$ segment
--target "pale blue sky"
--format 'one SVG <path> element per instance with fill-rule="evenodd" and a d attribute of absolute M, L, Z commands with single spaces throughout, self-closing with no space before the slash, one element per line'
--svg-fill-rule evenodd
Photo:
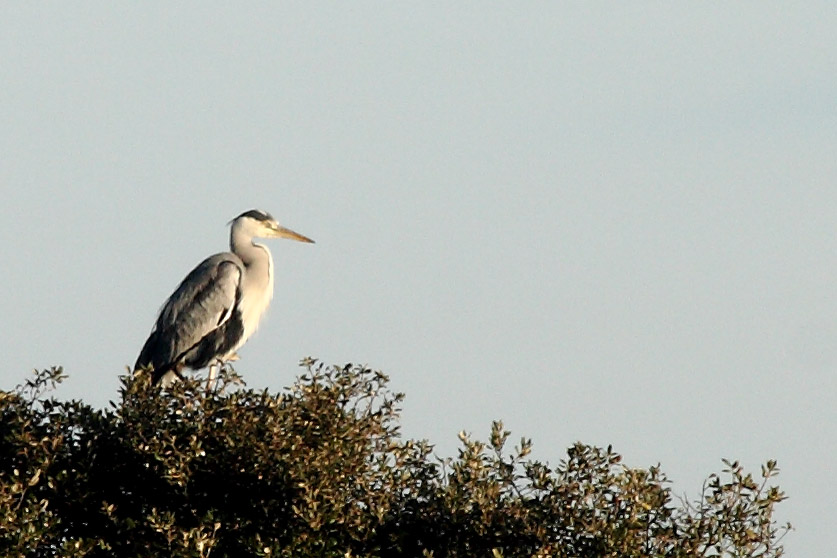
<path fill-rule="evenodd" d="M 266 321 L 241 353 L 237 369 L 252 386 L 278 389 L 292 382 L 299 358 L 310 355 L 332 363 L 361 362 L 391 374 L 393 388 L 408 394 L 402 419 L 406 436 L 430 438 L 441 455 L 454 455 L 460 429 L 486 438 L 492 419 L 502 418 L 515 435 L 533 437 L 536 457 L 557 463 L 574 441 L 614 446 L 632 466 L 662 465 L 679 491 L 693 495 L 723 457 L 738 458 L 752 471 L 770 457 L 780 460 L 782 485 L 791 497 L 779 516 L 798 526 L 786 541 L 790 556 L 824 556 L 831 553 L 837 491 L 830 479 L 837 456 L 837 236 L 837 71 L 837 8 L 829 2 L 708 4 L 520 3 L 488 7 L 483 3 L 282 3 L 218 8 L 202 3 L 107 3 L 4 4 L 0 11 L 0 233 L 4 248 L 0 387 L 10 389 L 32 369 L 62 364 L 71 376 L 60 394 L 101 405 L 117 397 L 117 375 L 133 362 L 164 298 L 201 258 L 226 248 L 228 220 L 246 209 L 261 207 L 318 244 L 271 241 L 277 271 L 275 300 Z"/>

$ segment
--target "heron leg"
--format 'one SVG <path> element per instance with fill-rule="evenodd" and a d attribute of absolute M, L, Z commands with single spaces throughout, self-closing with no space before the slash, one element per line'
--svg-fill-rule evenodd
<path fill-rule="evenodd" d="M 163 368 L 162 369 L 163 373 L 158 376 L 156 381 L 162 388 L 168 388 L 173 384 L 179 380 L 183 381 L 184 377 L 182 372 L 184 365 L 181 361 L 174 364 Z"/>
<path fill-rule="evenodd" d="M 216 386 L 217 375 L 220 364 L 217 361 L 209 366 L 208 372 L 207 385 L 207 391 L 209 392 L 214 390 Z"/>

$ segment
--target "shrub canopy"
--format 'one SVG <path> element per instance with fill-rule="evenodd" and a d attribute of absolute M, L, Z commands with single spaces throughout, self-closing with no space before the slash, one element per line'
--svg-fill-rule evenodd
<path fill-rule="evenodd" d="M 290 389 L 279 393 L 246 389 L 232 370 L 221 371 L 221 388 L 208 394 L 197 380 L 185 380 L 162 392 L 143 377 L 123 378 L 119 402 L 98 410 L 78 401 L 57 401 L 48 390 L 64 378 L 60 368 L 42 371 L 11 392 L 0 391 L 0 555 L 34 557 L 170 556 L 175 557 L 534 557 L 777 557 L 782 555 L 781 539 L 790 527 L 776 525 L 773 506 L 785 498 L 772 481 L 778 470 L 774 461 L 764 464 L 757 479 L 735 462 L 725 461 L 722 474 L 711 474 L 693 500 L 674 499 L 667 478 L 658 467 L 630 468 L 613 449 L 574 444 L 556 468 L 530 459 L 531 441 L 522 438 L 513 449 L 501 422 L 494 422 L 485 442 L 460 433 L 462 445 L 456 458 L 438 459 L 427 441 L 401 440 L 398 419 L 402 395 L 388 391 L 386 375 L 360 366 L 327 366 L 310 359 L 302 362 L 305 371 Z"/>

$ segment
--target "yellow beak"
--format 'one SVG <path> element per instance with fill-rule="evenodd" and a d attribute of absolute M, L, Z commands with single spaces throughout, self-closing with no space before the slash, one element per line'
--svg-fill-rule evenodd
<path fill-rule="evenodd" d="M 314 243 L 313 240 L 298 233 L 290 229 L 284 227 L 280 225 L 275 225 L 273 228 L 274 236 L 280 238 L 285 238 L 301 242 Z"/>

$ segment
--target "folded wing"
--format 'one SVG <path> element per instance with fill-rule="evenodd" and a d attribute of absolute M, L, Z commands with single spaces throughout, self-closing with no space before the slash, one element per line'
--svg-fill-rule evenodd
<path fill-rule="evenodd" d="M 204 349 L 206 345 L 218 346 L 231 343 L 230 337 L 240 328 L 231 322 L 237 314 L 237 303 L 240 297 L 239 288 L 243 271 L 243 265 L 238 257 L 229 252 L 210 257 L 195 268 L 183 281 L 165 303 L 150 335 L 143 347 L 135 365 L 135 369 L 153 367 L 153 378 L 155 382 L 168 372 L 177 371 L 185 365 L 194 368 L 201 368 L 210 363 L 204 354 L 215 353 Z"/>

